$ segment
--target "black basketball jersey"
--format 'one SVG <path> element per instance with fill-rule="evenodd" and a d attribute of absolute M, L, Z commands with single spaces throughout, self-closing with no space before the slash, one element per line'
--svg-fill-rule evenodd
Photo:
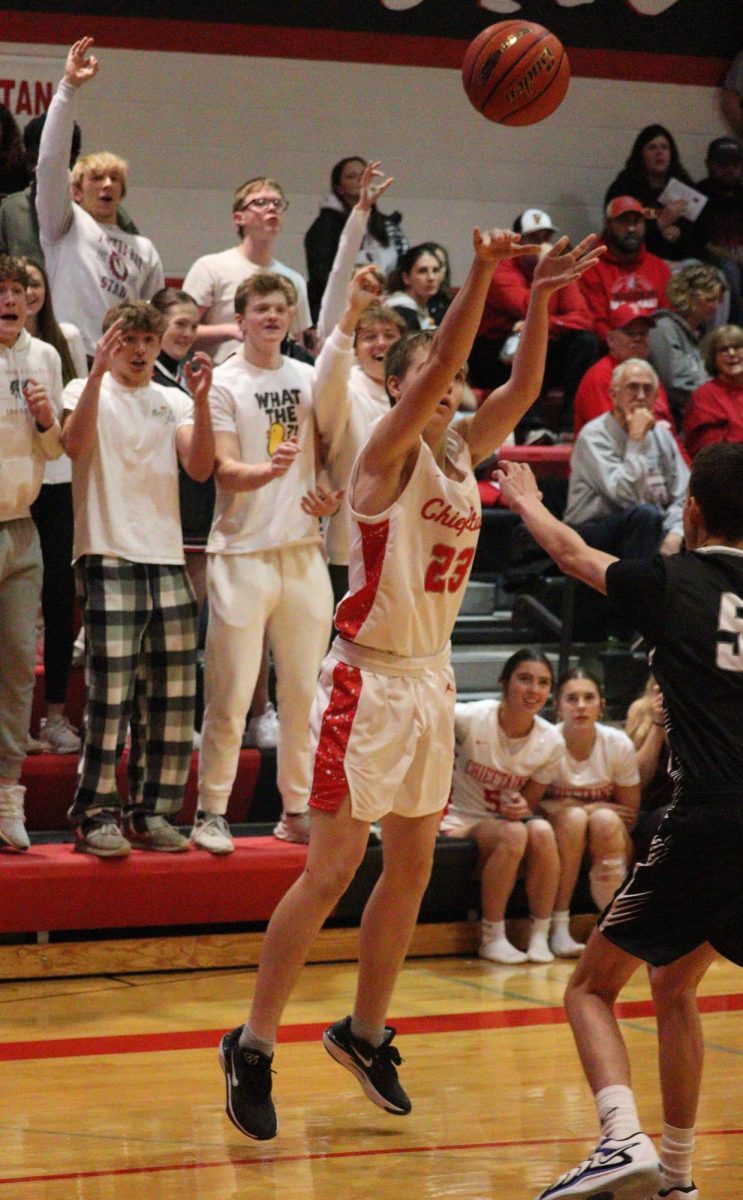
<path fill-rule="evenodd" d="M 626 560 L 613 563 L 606 572 L 607 594 L 614 612 L 643 633 L 650 648 L 649 663 L 664 696 L 673 773 L 679 784 L 678 801 L 695 803 L 704 798 L 739 796 L 743 805 L 743 550 L 707 546 L 696 551 L 645 560 Z"/>

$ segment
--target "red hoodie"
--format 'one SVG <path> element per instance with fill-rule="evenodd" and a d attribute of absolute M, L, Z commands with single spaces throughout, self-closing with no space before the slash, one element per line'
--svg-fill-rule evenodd
<path fill-rule="evenodd" d="M 671 272 L 666 262 L 646 250 L 643 245 L 632 265 L 619 261 L 609 248 L 595 265 L 580 278 L 580 289 L 593 319 L 595 332 L 604 341 L 609 328 L 608 313 L 623 304 L 640 305 L 650 313 L 667 306 L 666 289 Z"/>
<path fill-rule="evenodd" d="M 531 289 L 531 283 L 518 264 L 518 260 L 506 260 L 498 264 L 494 272 L 488 293 L 478 335 L 501 341 L 510 333 L 515 322 L 526 317 Z M 549 316 L 549 335 L 556 338 L 563 329 L 593 330 L 593 321 L 577 283 L 571 283 L 550 297 L 548 306 Z"/>

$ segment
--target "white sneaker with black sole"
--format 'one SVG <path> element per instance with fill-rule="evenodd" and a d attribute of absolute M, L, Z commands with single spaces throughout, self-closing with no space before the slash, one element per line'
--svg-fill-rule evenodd
<path fill-rule="evenodd" d="M 559 1178 L 556 1183 L 541 1192 L 537 1200 L 572 1200 L 575 1196 L 587 1200 L 646 1200 L 655 1193 L 663 1182 L 657 1153 L 651 1139 L 641 1131 L 627 1138 L 603 1138 L 589 1157 Z"/>

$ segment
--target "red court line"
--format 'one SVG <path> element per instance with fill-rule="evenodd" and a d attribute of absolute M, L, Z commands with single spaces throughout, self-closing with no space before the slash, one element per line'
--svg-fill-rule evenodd
<path fill-rule="evenodd" d="M 104 1178 L 243 1166 L 261 1167 L 268 1165 L 282 1165 L 300 1161 L 305 1162 L 397 1155 L 506 1149 L 521 1149 L 551 1145 L 585 1144 L 587 1138 L 578 1136 L 565 1138 L 516 1139 L 482 1142 L 370 1148 L 347 1150 L 285 1154 L 270 1154 L 259 1152 L 250 1157 L 231 1157 L 227 1159 L 103 1169 L 52 1174 L 0 1177 L 0 1186 L 17 1184 Z M 741 1136 L 743 1128 L 713 1130 L 696 1130 L 696 1137 Z M 651 1131 L 651 1136 L 657 1138 L 657 1131 Z"/>
<path fill-rule="evenodd" d="M 79 36 L 82 25 L 100 47 L 194 53 L 371 63 L 376 64 L 459 69 L 468 45 L 467 39 L 299 27 L 272 26 L 135 17 L 28 12 L 0 9 L 0 38 L 9 42 L 67 46 Z M 682 83 L 686 85 L 718 86 L 728 64 L 725 60 L 710 57 L 663 54 L 635 51 L 567 47 L 573 76 L 639 81 Z"/>
<path fill-rule="evenodd" d="M 0 1061 L 45 1060 L 55 1058 L 125 1054 L 212 1048 L 217 1045 L 224 1031 L 200 1029 L 142 1034 L 43 1039 L 0 1043 Z M 400 1034 L 429 1034 L 559 1024 L 565 1024 L 567 1020 L 564 1008 L 556 1006 L 489 1011 L 392 1018 L 391 1022 Z M 326 1023 L 304 1023 L 281 1026 L 279 1034 L 280 1043 L 316 1041 L 326 1028 Z M 743 1009 L 743 993 L 699 997 L 699 1008 L 702 1013 L 735 1012 Z M 621 1001 L 615 1008 L 616 1016 L 625 1019 L 651 1017 L 655 1014 L 651 1000 Z"/>

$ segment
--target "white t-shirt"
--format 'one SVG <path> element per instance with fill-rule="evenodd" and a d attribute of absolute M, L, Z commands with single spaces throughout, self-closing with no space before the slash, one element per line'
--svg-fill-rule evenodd
<path fill-rule="evenodd" d="M 124 232 L 118 225 L 99 222 L 71 199 L 68 164 L 74 119 L 76 89 L 62 81 L 49 108 L 40 143 L 37 171 L 37 207 L 40 234 L 57 321 L 69 321 L 79 328 L 88 355 L 94 354 L 105 314 L 114 304 L 131 299 L 149 299 L 164 286 L 163 268 L 157 251 L 149 238 Z"/>
<path fill-rule="evenodd" d="M 237 435 L 241 461 L 248 464 L 268 463 L 278 445 L 290 437 L 296 438 L 301 451 L 286 473 L 253 491 L 234 493 L 221 488 L 218 481 L 214 518 L 206 552 L 238 554 L 269 550 L 280 546 L 321 542 L 318 520 L 303 513 L 300 502 L 303 495 L 315 486 L 315 452 L 313 406 L 314 367 L 300 361 L 282 357 L 279 368 L 270 369 L 254 366 L 239 352 L 215 369 L 209 401 L 214 433 L 229 432 Z"/>
<path fill-rule="evenodd" d="M 73 499 L 75 519 L 73 561 L 87 554 L 105 555 L 139 563 L 183 564 L 184 558 L 179 506 L 178 467 L 175 436 L 178 429 L 194 423 L 192 400 L 183 391 L 153 383 L 141 388 L 125 388 L 106 372 L 101 385 L 95 445 L 91 455 L 73 461 Z M 71 381 L 63 391 L 63 410 L 73 411 L 85 386 L 84 378 Z"/>
<path fill-rule="evenodd" d="M 190 268 L 184 280 L 183 289 L 194 298 L 200 308 L 207 308 L 202 320 L 203 324 L 216 324 L 235 323 L 234 298 L 238 285 L 258 272 L 269 272 L 283 275 L 290 279 L 297 291 L 297 308 L 291 331 L 298 335 L 312 325 L 305 279 L 297 272 L 274 258 L 266 268 L 248 259 L 237 246 L 224 251 L 200 257 Z M 241 343 L 233 338 L 220 343 L 213 353 L 214 362 L 220 363 L 240 348 Z"/>
<path fill-rule="evenodd" d="M 525 738 L 512 739 L 506 735 L 498 720 L 499 702 L 495 700 L 483 700 L 470 703 L 457 703 L 455 710 L 455 763 L 451 796 L 445 817 L 445 824 L 467 824 L 500 814 L 502 801 L 509 793 L 518 792 L 530 781 L 545 785 L 554 777 L 565 751 L 563 739 L 557 728 L 540 716 L 535 716 L 531 730 Z"/>
<path fill-rule="evenodd" d="M 588 759 L 584 761 L 574 759 L 566 748 L 558 769 L 551 777 L 546 798 L 547 803 L 555 801 L 572 804 L 614 800 L 614 786 L 628 787 L 639 783 L 639 772 L 634 744 L 621 729 L 599 723 L 595 726 L 596 738 L 593 749 Z M 562 732 L 562 724 L 556 727 Z"/>

